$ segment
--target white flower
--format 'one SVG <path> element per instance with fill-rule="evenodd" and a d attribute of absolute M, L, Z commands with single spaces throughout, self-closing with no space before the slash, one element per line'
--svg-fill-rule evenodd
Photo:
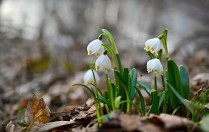
<path fill-rule="evenodd" d="M 163 71 L 163 67 L 159 59 L 152 59 L 148 61 L 147 64 L 147 69 L 148 73 L 153 71 L 157 73 L 162 73 Z"/>
<path fill-rule="evenodd" d="M 98 84 L 100 80 L 100 78 L 96 71 L 94 69 L 92 73 L 92 70 L 88 70 L 84 75 L 83 80 L 84 78 L 84 83 L 85 85 L 90 83 L 94 83 L 92 84 L 96 83 L 94 82 L 94 78 L 95 75 L 95 79 L 97 83 Z M 94 76 L 93 77 L 93 72 L 94 74 Z"/>
<path fill-rule="evenodd" d="M 104 47 L 102 45 L 102 41 L 98 39 L 91 41 L 87 47 L 88 56 L 89 55 L 96 54 L 96 56 L 100 56 L 102 51 L 103 53 L 104 51 Z"/>
<path fill-rule="evenodd" d="M 159 38 L 154 38 L 147 40 L 145 43 L 145 48 L 143 48 L 147 51 L 150 51 L 152 53 L 156 52 L 161 49 L 162 49 L 162 47 L 161 42 Z"/>
<path fill-rule="evenodd" d="M 95 63 L 95 66 L 96 70 L 101 70 L 99 69 L 103 70 L 106 70 L 111 69 L 112 65 L 111 67 L 111 62 L 108 56 L 103 54 L 104 55 L 102 55 L 99 57 L 97 59 Z"/>
<path fill-rule="evenodd" d="M 101 45 L 100 49 L 96 52 L 95 53 L 96 56 L 98 57 L 104 53 L 105 51 L 104 47 Z"/>

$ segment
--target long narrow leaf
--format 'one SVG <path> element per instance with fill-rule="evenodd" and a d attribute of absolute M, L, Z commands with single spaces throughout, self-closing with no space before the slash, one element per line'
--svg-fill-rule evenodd
<path fill-rule="evenodd" d="M 168 87 L 172 92 L 182 103 L 182 105 L 183 103 L 185 107 L 186 107 L 192 114 L 193 110 L 190 104 L 183 98 L 182 97 L 170 83 L 168 83 Z M 177 107 L 176 106 L 176 108 L 177 108 Z"/>
<path fill-rule="evenodd" d="M 148 112 L 148 115 L 152 113 L 155 114 L 159 114 L 159 107 L 158 109 L 160 97 L 158 95 L 153 102 Z"/>
<path fill-rule="evenodd" d="M 113 47 L 113 50 L 114 48 L 115 52 L 119 52 L 115 50 L 117 50 L 118 49 L 114 46 L 116 46 L 115 41 L 112 35 L 108 30 L 104 29 L 102 29 L 102 31 L 107 38 L 110 43 Z"/>
<path fill-rule="evenodd" d="M 96 96 L 93 90 L 87 86 L 82 84 L 74 84 L 71 86 L 80 86 L 84 88 L 88 91 L 90 92 L 94 99 L 97 99 L 96 98 Z M 97 100 L 95 100 L 95 101 L 96 101 Z"/>
<path fill-rule="evenodd" d="M 174 61 L 170 59 L 171 60 L 168 60 L 167 64 L 168 68 L 167 75 L 167 79 L 168 83 L 170 83 L 182 97 L 183 93 L 183 91 L 181 81 L 181 79 L 178 67 Z M 180 102 L 179 101 L 173 93 L 168 90 L 169 98 L 170 103 L 173 109 L 174 109 L 178 106 Z"/>
<path fill-rule="evenodd" d="M 165 91 L 164 91 L 158 95 L 160 96 L 159 104 L 158 108 L 160 109 L 161 106 L 164 101 L 166 101 L 165 98 Z"/>
<path fill-rule="evenodd" d="M 146 91 L 149 96 L 151 96 L 151 90 L 152 90 L 151 86 L 149 86 L 146 82 L 138 81 L 138 84 Z"/>
<path fill-rule="evenodd" d="M 190 94 L 190 90 L 189 75 L 187 70 L 184 66 L 180 66 L 180 72 L 182 85 L 183 91 L 183 96 L 185 99 L 189 99 Z"/>
<path fill-rule="evenodd" d="M 130 79 L 131 77 L 130 81 L 131 79 L 130 86 L 131 84 L 130 88 L 129 93 L 130 91 L 130 100 L 132 101 L 134 98 L 136 94 L 136 90 L 135 89 L 137 82 L 137 71 L 134 67 L 130 72 Z"/>
<path fill-rule="evenodd" d="M 136 87 L 134 87 L 136 90 L 140 98 L 141 109 L 141 113 L 143 117 L 144 116 L 146 111 L 145 102 L 144 98 L 141 93 L 139 89 Z"/>

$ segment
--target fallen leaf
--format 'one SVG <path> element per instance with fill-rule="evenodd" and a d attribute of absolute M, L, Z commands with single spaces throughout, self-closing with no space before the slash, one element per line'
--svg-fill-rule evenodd
<path fill-rule="evenodd" d="M 72 125 L 75 124 L 75 121 L 55 121 L 57 122 L 52 122 L 44 124 L 41 128 L 38 129 L 38 132 L 40 132 L 49 131 L 57 128 L 60 127 L 68 125 Z"/>
<path fill-rule="evenodd" d="M 109 131 L 127 131 L 146 132 L 151 132 L 149 131 L 158 132 L 170 132 L 185 131 L 198 132 L 202 132 L 202 131 L 196 124 L 191 121 L 185 118 L 180 117 L 172 115 L 164 114 L 157 115 L 153 115 L 142 117 L 138 115 L 131 115 L 125 114 L 119 111 L 117 111 L 110 114 L 109 120 L 106 121 L 98 130 L 98 132 Z"/>
<path fill-rule="evenodd" d="M 43 125 L 49 121 L 50 115 L 50 111 L 48 107 L 46 105 L 42 97 L 41 99 L 40 99 L 36 97 L 36 95 L 34 94 L 32 99 L 29 102 L 26 110 L 25 117 L 28 118 L 29 122 L 28 126 L 27 124 L 27 129 L 32 130 L 30 131 L 35 131 L 35 130 Z"/>
<path fill-rule="evenodd" d="M 6 128 L 6 132 L 14 132 L 15 125 L 11 120 L 6 126 L 5 130 Z"/>
<path fill-rule="evenodd" d="M 192 87 L 198 90 L 201 88 L 205 89 L 209 88 L 209 73 L 200 73 L 198 74 L 191 79 L 191 81 Z"/>

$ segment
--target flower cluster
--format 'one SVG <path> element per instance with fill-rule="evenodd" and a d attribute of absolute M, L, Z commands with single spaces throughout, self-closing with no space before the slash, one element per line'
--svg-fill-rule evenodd
<path fill-rule="evenodd" d="M 160 39 L 158 38 L 154 38 L 147 40 L 145 43 L 145 47 L 144 49 L 148 52 L 154 53 L 160 50 L 161 48 L 162 50 L 162 45 Z M 154 71 L 156 73 L 161 73 L 161 75 L 163 71 L 163 67 L 159 59 L 155 58 L 150 60 L 147 62 L 147 71 L 150 72 Z"/>
<path fill-rule="evenodd" d="M 107 70 L 111 69 L 112 65 L 111 67 L 111 62 L 108 56 L 107 57 L 107 53 L 105 53 L 105 49 L 102 45 L 102 41 L 98 39 L 91 41 L 87 47 L 88 56 L 89 55 L 95 54 L 98 57 L 95 63 L 95 66 L 96 70 Z"/>
<path fill-rule="evenodd" d="M 95 66 L 96 72 L 95 70 L 89 70 L 85 73 L 84 78 L 85 85 L 86 84 L 93 83 L 94 81 L 93 72 L 95 77 L 95 78 L 98 84 L 99 80 L 100 80 L 98 75 L 96 71 L 100 70 L 102 70 L 106 71 L 111 69 L 112 67 L 110 59 L 107 55 L 107 53 L 105 49 L 102 44 L 102 41 L 99 39 L 97 39 L 92 41 L 88 44 L 87 49 L 88 55 L 93 55 L 94 53 L 97 58 L 95 62 Z"/>

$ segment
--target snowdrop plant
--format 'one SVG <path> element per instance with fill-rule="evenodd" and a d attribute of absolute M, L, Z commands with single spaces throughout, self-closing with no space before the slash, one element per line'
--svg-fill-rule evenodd
<path fill-rule="evenodd" d="M 139 86 L 145 90 L 148 94 L 152 100 L 151 106 L 147 114 L 154 113 L 154 114 L 158 114 L 162 112 L 164 113 L 175 114 L 183 116 L 188 116 L 188 118 L 190 114 L 193 121 L 198 121 L 200 116 L 200 111 L 205 111 L 205 108 L 202 107 L 204 103 L 200 103 L 196 101 L 189 101 L 191 100 L 190 95 L 190 88 L 189 75 L 187 69 L 183 66 L 178 66 L 175 61 L 171 58 L 168 51 L 167 40 L 167 30 L 168 32 L 167 28 L 162 34 L 157 37 L 159 38 L 150 39 L 145 42 L 145 48 L 144 48 L 148 55 L 149 55 L 150 59 L 147 63 L 147 67 L 148 73 L 152 71 L 154 71 L 154 90 L 151 86 L 144 82 L 138 81 Z M 161 77 L 162 87 L 158 87 L 157 76 L 159 72 Z M 164 69 L 162 63 L 162 62 L 166 62 L 165 63 Z M 165 57 L 162 56 L 165 51 Z M 207 97 L 209 93 L 209 92 L 207 92 Z M 202 96 L 206 98 L 206 95 Z"/>
<path fill-rule="evenodd" d="M 89 91 L 94 99 L 96 107 L 97 116 L 100 123 L 103 120 L 99 120 L 103 113 L 104 108 L 107 113 L 118 110 L 129 113 L 132 111 L 133 106 L 142 113 L 140 114 L 145 116 L 145 105 L 146 104 L 142 103 L 142 108 L 136 104 L 134 100 L 137 92 L 139 92 L 141 97 L 142 97 L 141 93 L 137 87 L 137 70 L 134 68 L 130 70 L 128 68 L 124 68 L 122 65 L 119 53 L 117 47 L 116 43 L 111 33 L 107 29 L 102 29 L 102 33 L 98 37 L 98 39 L 93 40 L 88 44 L 87 49 L 88 55 L 93 55 L 94 53 L 97 57 L 94 62 L 94 66 L 91 65 L 91 68 L 95 68 L 96 72 L 92 69 L 86 72 L 84 76 L 84 80 L 85 84 L 74 84 L 83 87 Z M 102 92 L 99 88 L 98 82 L 99 78 L 96 71 L 100 71 L 105 76 L 106 82 L 106 90 Z M 109 76 L 110 72 L 114 72 L 114 77 Z"/>
<path fill-rule="evenodd" d="M 137 79 L 137 71 L 135 68 L 129 69 L 123 67 L 118 50 L 116 43 L 111 33 L 107 29 L 102 29 L 102 33 L 98 37 L 98 38 L 92 41 L 88 44 L 87 49 L 88 55 L 96 54 L 96 59 L 91 66 L 90 70 L 87 71 L 84 76 L 84 84 L 75 84 L 75 85 L 84 87 L 86 89 L 90 92 L 93 98 L 95 103 L 98 122 L 101 123 L 104 112 L 107 113 L 118 110 L 120 110 L 127 113 L 131 113 L 134 107 L 142 116 L 152 114 L 166 113 L 182 115 L 188 115 L 188 113 L 195 115 L 194 109 L 189 101 L 190 97 L 190 88 L 189 77 L 187 69 L 183 66 L 178 67 L 176 63 L 170 56 L 168 51 L 167 40 L 167 29 L 160 35 L 156 38 L 150 39 L 145 42 L 145 50 L 151 59 L 147 61 L 147 71 L 151 74 L 153 70 L 154 82 L 154 86 L 150 86 L 150 85 Z M 99 81 L 100 79 L 96 71 L 100 71 L 105 77 L 106 81 L 106 87 L 105 91 L 101 91 L 99 87 Z M 147 108 L 145 100 L 142 95 L 141 90 L 145 90 L 151 99 L 151 106 Z M 162 85 L 159 85 L 157 79 L 158 76 L 160 76 Z M 113 77 L 109 77 L 110 73 L 111 72 L 115 73 Z M 165 52 L 165 57 L 163 56 Z"/>

